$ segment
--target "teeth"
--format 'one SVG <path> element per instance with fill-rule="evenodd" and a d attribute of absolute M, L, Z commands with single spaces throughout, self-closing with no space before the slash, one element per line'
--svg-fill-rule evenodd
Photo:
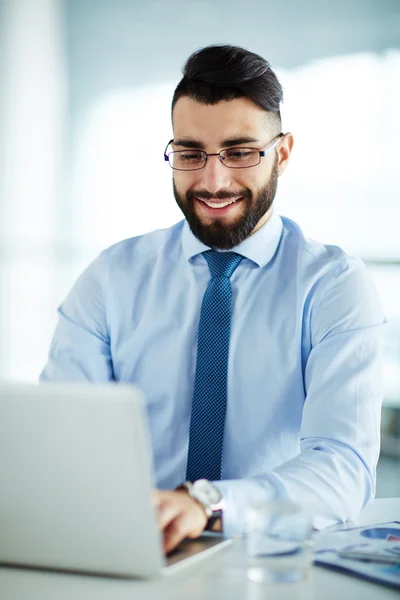
<path fill-rule="evenodd" d="M 220 203 L 217 204 L 213 203 L 208 203 L 208 202 L 204 200 L 203 202 L 212 208 L 222 208 L 231 204 L 232 204 L 238 200 L 236 199 L 230 202 Z"/>

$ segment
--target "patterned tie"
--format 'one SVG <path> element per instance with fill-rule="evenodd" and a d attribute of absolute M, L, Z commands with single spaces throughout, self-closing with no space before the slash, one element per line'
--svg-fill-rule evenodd
<path fill-rule="evenodd" d="M 231 291 L 230 278 L 243 257 L 233 252 L 218 252 L 210 250 L 203 253 L 209 267 L 211 279 L 203 297 L 199 326 L 196 372 L 190 425 L 188 458 L 186 478 L 189 482 L 203 477 L 212 481 L 221 479 L 221 467 L 227 393 L 227 379 L 231 313 Z"/>

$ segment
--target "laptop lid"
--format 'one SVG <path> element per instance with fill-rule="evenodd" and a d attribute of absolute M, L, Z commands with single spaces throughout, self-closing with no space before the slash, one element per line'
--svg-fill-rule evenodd
<path fill-rule="evenodd" d="M 0 385 L 0 563 L 85 571 L 125 576 L 152 576 L 160 571 L 164 563 L 160 538 L 151 501 L 153 482 L 151 456 L 142 397 L 140 391 L 131 386 L 119 384 L 81 384 L 48 383 L 39 385 Z"/>

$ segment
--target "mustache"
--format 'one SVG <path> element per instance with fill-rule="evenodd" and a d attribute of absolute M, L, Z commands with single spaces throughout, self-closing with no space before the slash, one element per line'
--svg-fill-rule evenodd
<path fill-rule="evenodd" d="M 249 190 L 244 189 L 242 190 L 238 190 L 238 192 L 234 192 L 225 190 L 220 190 L 217 192 L 212 194 L 206 190 L 189 190 L 186 194 L 187 200 L 192 200 L 196 198 L 203 200 L 217 199 L 224 200 L 236 199 L 240 197 L 249 197 Z"/>

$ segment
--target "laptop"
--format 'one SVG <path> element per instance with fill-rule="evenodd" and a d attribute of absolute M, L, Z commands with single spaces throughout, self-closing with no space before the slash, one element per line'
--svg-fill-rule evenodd
<path fill-rule="evenodd" d="M 153 468 L 142 392 L 135 387 L 123 384 L 87 384 L 45 383 L 40 385 L 2 384 L 0 388 L 0 563 L 7 565 L 85 572 L 105 575 L 148 578 L 161 574 L 172 573 L 225 547 L 230 541 L 217 534 L 206 534 L 197 540 L 188 540 L 168 557 L 164 556 L 151 498 L 153 487 Z"/>

